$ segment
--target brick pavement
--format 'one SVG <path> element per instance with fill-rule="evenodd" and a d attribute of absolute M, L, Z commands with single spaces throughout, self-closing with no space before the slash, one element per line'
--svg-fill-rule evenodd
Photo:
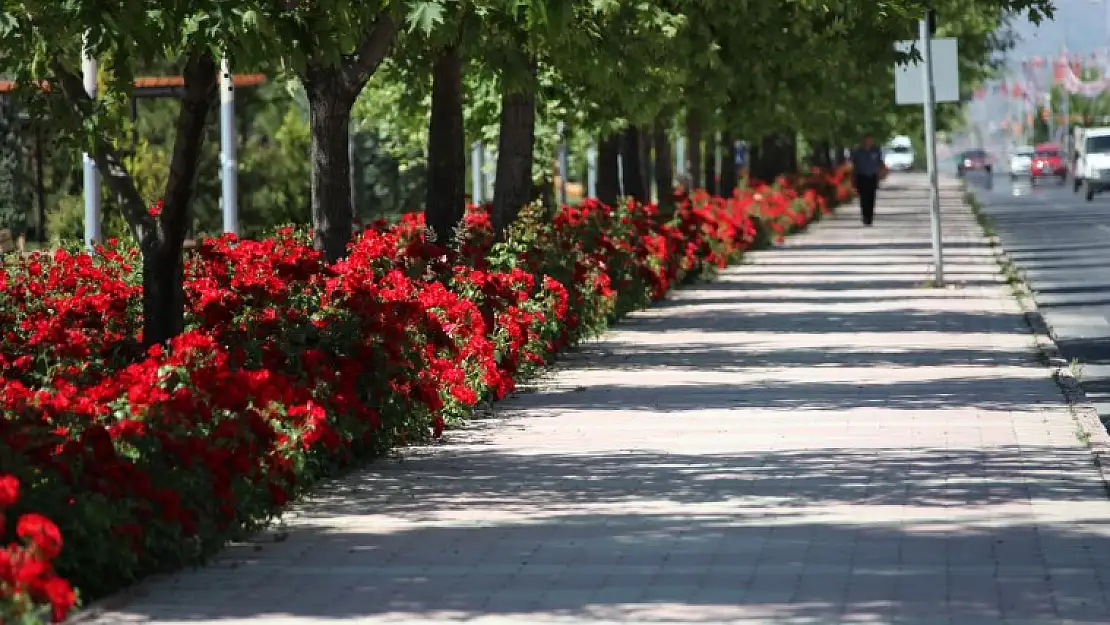
<path fill-rule="evenodd" d="M 301 625 L 312 623 L 864 623 L 1041 624 L 1110 622 L 1110 511 L 1099 476 L 1046 369 L 1037 363 L 1019 310 L 999 280 L 992 257 L 953 186 L 945 192 L 949 277 L 960 288 L 924 289 L 930 258 L 925 198 L 920 177 L 898 176 L 881 192 L 876 226 L 865 230 L 850 207 L 776 250 L 760 252 L 713 283 L 688 288 L 567 358 L 537 390 L 500 404 L 498 417 L 483 419 L 433 449 L 414 449 L 330 485 L 288 515 L 282 528 L 228 549 L 214 565 L 147 584 L 93 621 L 105 624 L 140 622 Z"/>

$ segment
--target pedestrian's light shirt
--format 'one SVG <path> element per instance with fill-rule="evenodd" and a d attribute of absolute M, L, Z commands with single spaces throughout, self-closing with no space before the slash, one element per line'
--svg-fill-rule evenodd
<path fill-rule="evenodd" d="M 881 149 L 877 146 L 873 146 L 869 148 L 858 147 L 852 151 L 853 172 L 858 175 L 877 176 L 881 167 L 883 158 Z"/>

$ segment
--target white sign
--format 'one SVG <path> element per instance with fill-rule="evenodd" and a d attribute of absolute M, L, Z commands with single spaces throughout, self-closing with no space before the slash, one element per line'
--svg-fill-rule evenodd
<path fill-rule="evenodd" d="M 936 103 L 960 101 L 958 49 L 956 38 L 933 38 L 932 43 L 932 64 L 935 99 Z M 920 61 L 895 66 L 895 89 L 896 103 L 900 105 L 917 104 L 924 104 L 924 80 L 922 63 Z M 897 42 L 895 48 L 901 52 L 909 53 L 914 44 L 920 44 L 919 40 Z"/>

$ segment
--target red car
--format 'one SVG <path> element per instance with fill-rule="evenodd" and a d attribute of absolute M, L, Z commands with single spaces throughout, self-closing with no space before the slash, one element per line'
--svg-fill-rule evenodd
<path fill-rule="evenodd" d="M 1035 146 L 1034 152 L 1030 169 L 1030 176 L 1031 184 L 1035 184 L 1039 178 L 1056 178 L 1059 184 L 1065 184 L 1067 175 L 1067 166 L 1060 146 L 1053 143 L 1046 143 Z"/>

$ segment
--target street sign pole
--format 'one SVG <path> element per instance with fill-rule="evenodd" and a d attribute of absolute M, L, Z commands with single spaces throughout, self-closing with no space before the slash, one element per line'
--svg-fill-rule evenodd
<path fill-rule="evenodd" d="M 934 88 L 931 36 L 929 24 L 931 9 L 919 24 L 919 35 L 922 47 L 924 92 L 924 117 L 926 152 L 930 191 L 930 208 L 932 241 L 935 269 L 934 286 L 940 288 L 944 286 L 944 276 L 939 187 L 936 147 L 935 95 Z"/>

